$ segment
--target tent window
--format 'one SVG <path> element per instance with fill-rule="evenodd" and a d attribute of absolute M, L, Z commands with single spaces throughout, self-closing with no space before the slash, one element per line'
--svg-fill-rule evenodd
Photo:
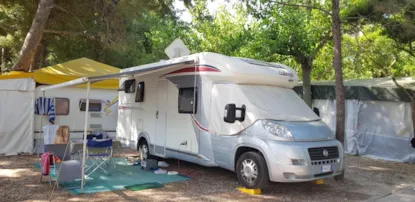
<path fill-rule="evenodd" d="M 58 115 L 69 115 L 70 101 L 68 98 L 55 98 L 55 114 Z"/>
<path fill-rule="evenodd" d="M 137 88 L 135 100 L 135 102 L 143 102 L 144 100 L 144 82 L 139 82 Z"/>
<path fill-rule="evenodd" d="M 129 79 L 131 80 L 127 80 L 123 82 L 121 86 L 118 90 L 119 91 L 124 91 L 126 93 L 134 93 L 135 91 L 135 79 Z"/>
<path fill-rule="evenodd" d="M 179 113 L 186 113 L 191 114 L 196 114 L 197 110 L 197 88 L 191 87 L 189 88 L 180 88 L 179 91 L 178 109 Z M 196 94 L 196 98 L 195 100 L 195 96 Z"/>
<path fill-rule="evenodd" d="M 90 99 L 89 102 L 89 112 L 100 112 L 102 108 L 102 101 L 98 99 Z M 81 99 L 80 101 L 79 108 L 80 106 L 80 111 L 85 111 L 86 109 L 86 99 Z"/>

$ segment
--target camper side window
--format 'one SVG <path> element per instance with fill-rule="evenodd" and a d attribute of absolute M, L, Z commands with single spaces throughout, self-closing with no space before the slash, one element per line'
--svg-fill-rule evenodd
<path fill-rule="evenodd" d="M 55 114 L 58 115 L 69 115 L 69 110 L 70 102 L 68 98 L 55 98 Z"/>
<path fill-rule="evenodd" d="M 124 91 L 126 93 L 134 93 L 135 91 L 135 79 L 131 79 L 129 80 L 125 80 L 122 84 L 120 88 L 119 87 L 118 91 Z"/>
<path fill-rule="evenodd" d="M 135 102 L 143 102 L 144 100 L 144 82 L 139 82 L 139 84 L 138 84 L 136 93 Z"/>
<path fill-rule="evenodd" d="M 197 112 L 197 88 L 191 87 L 189 88 L 180 88 L 179 90 L 178 105 L 178 109 L 179 113 L 183 113 L 196 114 Z M 196 99 L 195 97 L 196 95 Z"/>
<path fill-rule="evenodd" d="M 102 108 L 102 101 L 98 99 L 90 99 L 89 102 L 89 112 L 100 112 Z M 79 105 L 80 111 L 85 111 L 86 109 L 86 99 L 81 99 Z"/>

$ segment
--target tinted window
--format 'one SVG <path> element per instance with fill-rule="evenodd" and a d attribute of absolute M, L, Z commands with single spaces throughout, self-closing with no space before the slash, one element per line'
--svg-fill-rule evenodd
<path fill-rule="evenodd" d="M 178 109 L 179 113 L 188 113 L 193 114 L 193 110 L 194 111 L 194 115 L 197 111 L 197 100 L 196 98 L 195 100 L 195 95 L 197 99 L 197 89 L 197 88 L 190 87 L 192 88 L 180 88 L 179 91 Z"/>
<path fill-rule="evenodd" d="M 102 101 L 97 99 L 90 99 L 89 102 L 89 110 L 87 111 L 92 112 L 100 112 L 102 108 Z M 86 109 L 86 99 L 82 99 L 81 101 L 80 99 L 80 111 L 85 111 Z"/>
<path fill-rule="evenodd" d="M 55 114 L 58 115 L 67 115 L 69 114 L 69 110 L 70 102 L 68 98 L 55 98 Z"/>
<path fill-rule="evenodd" d="M 124 81 L 120 88 L 119 87 L 118 91 L 124 91 L 126 93 L 134 93 L 135 91 L 135 79 L 132 79 Z"/>
<path fill-rule="evenodd" d="M 143 102 L 144 100 L 144 82 L 139 82 L 139 84 L 138 84 L 136 93 L 135 102 Z"/>

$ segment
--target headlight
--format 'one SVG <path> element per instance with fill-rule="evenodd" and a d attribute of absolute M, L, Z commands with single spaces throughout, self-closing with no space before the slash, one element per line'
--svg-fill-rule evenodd
<path fill-rule="evenodd" d="M 288 129 L 288 128 L 282 125 L 276 124 L 266 120 L 262 120 L 262 125 L 266 131 L 272 134 L 280 137 L 289 139 L 293 139 L 293 137 L 291 133 Z"/>

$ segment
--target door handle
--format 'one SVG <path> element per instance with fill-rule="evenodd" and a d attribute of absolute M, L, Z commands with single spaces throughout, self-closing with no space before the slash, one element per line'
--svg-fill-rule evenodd
<path fill-rule="evenodd" d="M 159 113 L 157 109 L 156 114 L 156 119 L 158 119 L 158 117 Z"/>

